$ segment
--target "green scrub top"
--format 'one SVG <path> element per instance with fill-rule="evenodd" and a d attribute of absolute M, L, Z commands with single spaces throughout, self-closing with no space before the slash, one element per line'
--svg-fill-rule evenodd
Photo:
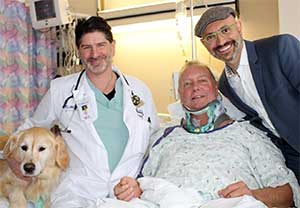
<path fill-rule="evenodd" d="M 128 130 L 123 120 L 123 88 L 121 80 L 118 78 L 116 82 L 115 90 L 116 92 L 114 97 L 110 100 L 99 90 L 95 87 L 88 78 L 88 82 L 90 86 L 94 92 L 96 97 L 98 117 L 93 123 L 100 138 L 106 149 L 108 158 L 109 167 L 111 172 L 115 169 L 121 158 L 126 147 L 129 135 Z"/>

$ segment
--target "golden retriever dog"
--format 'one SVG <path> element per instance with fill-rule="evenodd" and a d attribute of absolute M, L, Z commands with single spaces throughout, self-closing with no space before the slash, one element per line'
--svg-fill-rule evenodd
<path fill-rule="evenodd" d="M 0 151 L 2 151 L 5 145 L 6 144 L 9 137 L 10 136 L 4 135 L 2 136 L 0 136 Z"/>
<path fill-rule="evenodd" d="M 1 135 L 0 138 L 0 150 L 3 150 L 4 147 L 7 142 L 7 141 L 9 137 L 8 135 Z"/>
<path fill-rule="evenodd" d="M 52 190 L 59 182 L 59 178 L 63 170 L 67 169 L 69 162 L 69 158 L 65 144 L 57 126 L 56 126 L 49 130 L 44 128 L 36 127 L 21 131 L 16 134 L 10 136 L 3 149 L 3 153 L 5 160 L 0 160 L 0 196 L 8 199 L 9 205 L 10 208 L 26 208 L 27 201 L 31 201 L 35 203 L 43 203 L 45 208 L 50 208 L 50 195 Z M 11 170 L 6 160 L 12 161 L 18 165 L 16 166 L 22 175 L 31 179 L 28 181 L 16 176 L 14 171 Z"/>

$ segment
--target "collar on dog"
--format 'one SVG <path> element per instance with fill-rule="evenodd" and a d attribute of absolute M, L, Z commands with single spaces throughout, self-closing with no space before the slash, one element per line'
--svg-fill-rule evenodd
<path fill-rule="evenodd" d="M 34 202 L 34 207 L 37 208 L 44 208 L 44 201 L 45 201 L 44 197 L 41 196 L 41 197 Z"/>

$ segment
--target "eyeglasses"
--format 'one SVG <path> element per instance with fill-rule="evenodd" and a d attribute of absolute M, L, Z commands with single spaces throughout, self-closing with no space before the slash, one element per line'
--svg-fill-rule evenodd
<path fill-rule="evenodd" d="M 214 43 L 217 39 L 217 36 L 220 35 L 223 37 L 225 37 L 231 34 L 235 25 L 236 25 L 236 22 L 230 25 L 226 25 L 219 29 L 218 31 L 210 33 L 207 35 L 202 37 L 201 39 L 205 41 L 206 43 L 210 44 Z"/>

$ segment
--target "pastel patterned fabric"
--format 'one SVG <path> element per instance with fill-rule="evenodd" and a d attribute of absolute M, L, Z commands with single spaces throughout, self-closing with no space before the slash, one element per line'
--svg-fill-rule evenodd
<path fill-rule="evenodd" d="M 218 196 L 217 191 L 232 183 L 239 181 L 244 181 L 250 189 L 257 189 L 265 187 L 274 187 L 290 183 L 293 190 L 295 204 L 299 207 L 299 197 L 297 181 L 292 171 L 287 168 L 281 153 L 264 133 L 252 126 L 247 122 L 237 122 L 222 129 L 217 130 L 207 134 L 190 134 L 180 127 L 175 129 L 156 146 L 151 149 L 149 154 L 149 158 L 143 169 L 143 175 L 165 179 L 183 188 L 193 188 L 203 193 L 208 193 L 216 199 Z"/>
<path fill-rule="evenodd" d="M 22 123 L 25 118 L 31 116 L 37 105 L 47 90 L 49 85 L 49 81 L 53 78 L 56 65 L 56 52 L 55 29 L 50 29 L 43 32 L 33 30 L 29 13 L 29 8 L 19 1 L 13 0 L 0 0 L 0 134 L 4 133 L 9 134 L 15 131 L 18 126 Z"/>

